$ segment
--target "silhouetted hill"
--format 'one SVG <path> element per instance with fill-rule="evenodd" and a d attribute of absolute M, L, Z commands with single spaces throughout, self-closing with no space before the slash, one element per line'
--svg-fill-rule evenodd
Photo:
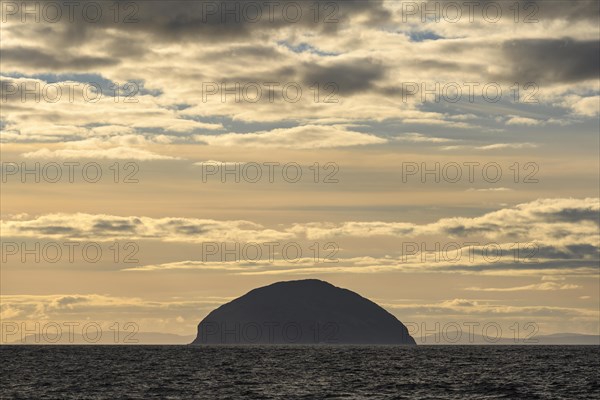
<path fill-rule="evenodd" d="M 409 334 L 405 326 L 394 316 L 376 304 L 349 290 L 336 287 L 324 281 L 311 279 L 305 280 L 282 282 L 255 289 L 245 295 L 219 307 L 198 324 L 198 334 L 192 344 L 303 344 L 326 343 L 351 344 L 395 344 L 416 345 L 415 341 Z"/>

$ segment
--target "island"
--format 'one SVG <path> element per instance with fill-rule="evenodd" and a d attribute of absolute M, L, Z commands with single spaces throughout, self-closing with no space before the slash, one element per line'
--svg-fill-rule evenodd
<path fill-rule="evenodd" d="M 252 290 L 246 294 L 213 310 L 198 325 L 197 337 L 191 345 L 240 344 L 332 344 L 417 345 L 405 326 L 393 315 L 375 303 L 350 290 L 337 287 L 327 282 L 315 279 L 279 282 Z"/>

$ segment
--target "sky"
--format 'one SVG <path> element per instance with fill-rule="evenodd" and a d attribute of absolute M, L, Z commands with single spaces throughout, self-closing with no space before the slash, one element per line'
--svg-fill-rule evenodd
<path fill-rule="evenodd" d="M 426 1 L 286 1 L 273 2 L 207 1 L 81 1 L 77 7 L 63 2 L 0 1 L 0 99 L 2 263 L 0 289 L 2 321 L 35 330 L 36 324 L 96 323 L 105 330 L 132 322 L 142 331 L 194 335 L 197 323 L 216 307 L 254 288 L 278 281 L 317 278 L 354 291 L 380 304 L 402 321 L 428 331 L 472 323 L 497 325 L 508 338 L 534 325 L 541 335 L 563 332 L 600 334 L 599 216 L 600 8 L 598 1 Z"/>

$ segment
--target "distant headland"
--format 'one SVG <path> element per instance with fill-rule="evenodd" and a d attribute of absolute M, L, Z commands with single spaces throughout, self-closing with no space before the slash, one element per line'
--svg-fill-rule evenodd
<path fill-rule="evenodd" d="M 255 289 L 240 297 L 214 310 L 198 324 L 197 338 L 190 344 L 196 345 L 219 344 L 376 344 L 417 345 L 405 326 L 394 316 L 375 303 L 349 290 L 337 287 L 327 282 L 314 279 L 280 282 Z"/>

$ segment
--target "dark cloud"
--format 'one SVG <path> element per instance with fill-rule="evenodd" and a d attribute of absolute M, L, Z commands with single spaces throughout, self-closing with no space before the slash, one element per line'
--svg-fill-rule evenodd
<path fill-rule="evenodd" d="M 79 303 L 84 303 L 89 301 L 89 299 L 85 297 L 81 296 L 65 296 L 56 300 L 56 304 L 60 307 L 63 307 Z"/>
<path fill-rule="evenodd" d="M 2 62 L 9 65 L 18 65 L 21 67 L 37 68 L 41 70 L 52 70 L 71 71 L 92 70 L 95 68 L 104 67 L 118 64 L 120 60 L 105 57 L 95 56 L 83 56 L 62 52 L 51 53 L 40 49 L 23 47 L 10 47 L 2 49 Z"/>
<path fill-rule="evenodd" d="M 451 227 L 447 227 L 443 229 L 444 233 L 453 236 L 464 236 L 476 234 L 483 234 L 490 233 L 498 231 L 501 227 L 500 225 L 487 223 L 488 224 L 480 224 L 476 226 L 455 225 Z"/>
<path fill-rule="evenodd" d="M 309 27 L 315 32 L 335 33 L 342 23 L 347 23 L 356 17 L 363 23 L 369 25 L 378 25 L 391 19 L 391 14 L 384 6 L 383 0 L 345 0 L 341 1 L 323 0 L 305 1 L 283 0 L 272 2 L 233 0 L 206 1 L 202 0 L 136 1 L 123 0 L 117 1 L 119 13 L 115 20 L 115 8 L 112 2 L 97 2 L 90 0 L 83 0 L 75 7 L 74 20 L 69 22 L 67 7 L 63 13 L 65 17 L 59 19 L 57 24 L 43 24 L 51 26 L 61 25 L 63 29 L 52 29 L 53 35 L 61 35 L 64 42 L 75 43 L 90 39 L 94 32 L 110 29 L 130 33 L 141 31 L 151 36 L 154 41 L 172 41 L 191 40 L 204 37 L 213 42 L 220 41 L 227 42 L 235 38 L 244 38 L 287 27 Z M 9 16 L 10 20 L 21 21 L 21 13 L 25 7 L 19 7 L 18 12 Z M 87 14 L 82 11 L 85 7 Z"/>
<path fill-rule="evenodd" d="M 599 247 L 587 244 L 575 244 L 562 246 L 556 245 L 539 244 L 534 241 L 527 243 L 520 243 L 518 247 L 513 244 L 511 248 L 502 250 L 502 255 L 505 256 L 504 261 L 500 259 L 496 262 L 491 262 L 491 264 L 503 264 L 507 259 L 514 261 L 515 264 L 522 264 L 531 265 L 534 269 L 538 265 L 551 265 L 562 268 L 568 268 L 572 262 L 576 262 L 575 267 L 586 266 L 593 260 L 598 261 L 600 253 Z M 482 256 L 489 259 L 493 259 L 501 254 L 490 246 L 478 247 L 472 247 L 466 248 L 469 256 Z"/>
<path fill-rule="evenodd" d="M 248 58 L 252 62 L 259 60 L 263 61 L 267 60 L 272 61 L 276 61 L 284 58 L 283 54 L 276 48 L 272 46 L 262 45 L 233 45 L 222 50 L 205 52 L 201 53 L 198 58 L 202 60 L 212 61 L 214 59 L 229 59 L 241 62 L 247 62 Z"/>
<path fill-rule="evenodd" d="M 519 22 L 528 21 L 528 23 L 542 23 L 554 20 L 564 20 L 574 22 L 587 20 L 588 21 L 598 20 L 600 15 L 600 3 L 596 0 L 515 0 L 509 1 L 487 0 L 478 0 L 474 6 L 475 15 L 481 15 L 484 8 L 488 7 L 489 15 L 494 16 L 496 7 L 488 6 L 491 2 L 495 6 L 500 7 L 503 18 L 515 18 L 515 9 L 519 10 Z M 443 7 L 444 3 L 455 3 L 462 4 L 463 2 L 452 0 L 426 0 L 430 3 L 435 3 L 439 4 Z M 463 5 L 462 9 L 466 16 L 469 10 L 467 5 Z M 434 10 L 433 4 L 428 4 L 427 9 Z M 419 8 L 425 9 L 424 5 Z"/>
<path fill-rule="evenodd" d="M 374 87 L 377 81 L 385 77 L 386 67 L 376 61 L 367 59 L 361 59 L 359 60 L 348 60 L 341 62 L 332 63 L 327 65 L 303 65 L 304 70 L 302 79 L 307 86 L 311 86 L 315 82 L 319 83 L 321 87 L 328 83 L 334 83 L 339 89 L 340 95 L 351 95 L 356 93 L 368 91 Z"/>
<path fill-rule="evenodd" d="M 551 222 L 565 222 L 572 223 L 588 221 L 593 222 L 599 223 L 600 214 L 595 210 L 591 208 L 565 208 L 552 213 L 544 212 L 540 212 L 536 214 L 543 217 L 547 220 Z"/>
<path fill-rule="evenodd" d="M 503 15 L 507 15 L 514 16 L 515 3 L 519 3 L 520 14 L 519 16 L 521 21 L 526 20 L 530 21 L 537 20 L 541 23 L 553 20 L 565 20 L 574 22 L 585 20 L 598 20 L 600 13 L 600 3 L 596 0 L 521 0 L 506 2 L 499 2 L 496 0 L 481 0 L 482 7 L 487 3 L 492 3 L 501 4 L 503 9 Z"/>
<path fill-rule="evenodd" d="M 577 260 L 599 260 L 600 249 L 595 246 L 587 244 L 577 244 L 575 245 L 568 245 L 563 247 L 553 246 L 540 246 L 535 248 L 535 253 L 534 257 L 545 259 Z M 525 248 L 522 253 L 533 255 L 533 247 Z"/>
<path fill-rule="evenodd" d="M 562 39 L 523 39 L 504 42 L 502 46 L 502 54 L 508 59 L 511 66 L 510 75 L 501 77 L 505 79 L 526 82 L 535 82 L 539 85 L 559 83 L 569 83 L 583 81 L 598 78 L 600 67 L 600 40 L 579 41 L 568 38 Z"/>
<path fill-rule="evenodd" d="M 216 40 L 253 35 L 268 30 L 297 26 L 310 27 L 316 31 L 335 32 L 340 24 L 346 23 L 351 19 L 358 16 L 368 24 L 380 24 L 391 19 L 391 14 L 384 6 L 382 0 L 367 1 L 359 0 L 346 0 L 342 1 L 318 0 L 309 2 L 288 0 L 277 1 L 271 11 L 265 2 L 254 2 L 235 0 L 223 1 L 173 1 L 163 2 L 157 1 L 141 2 L 139 12 L 138 22 L 132 27 L 162 33 L 163 37 L 172 38 L 177 37 L 182 38 L 188 35 L 210 35 L 212 40 Z M 318 14 L 314 13 L 318 9 Z"/>
<path fill-rule="evenodd" d="M 208 230 L 196 225 L 185 225 L 174 228 L 176 232 L 187 236 L 200 235 L 206 233 L 208 233 Z"/>
<path fill-rule="evenodd" d="M 467 59 L 462 62 L 457 61 L 439 60 L 433 60 L 428 60 L 416 61 L 416 66 L 422 71 L 430 70 L 433 72 L 438 72 L 457 71 L 475 73 L 481 73 L 482 70 L 485 70 L 486 66 L 484 65 L 478 65 Z M 406 81 L 410 81 L 409 77 Z M 463 44 L 463 51 L 465 46 Z"/>
<path fill-rule="evenodd" d="M 93 224 L 93 230 L 98 234 L 109 234 L 112 232 L 135 232 L 136 226 L 129 221 L 101 221 Z"/>

